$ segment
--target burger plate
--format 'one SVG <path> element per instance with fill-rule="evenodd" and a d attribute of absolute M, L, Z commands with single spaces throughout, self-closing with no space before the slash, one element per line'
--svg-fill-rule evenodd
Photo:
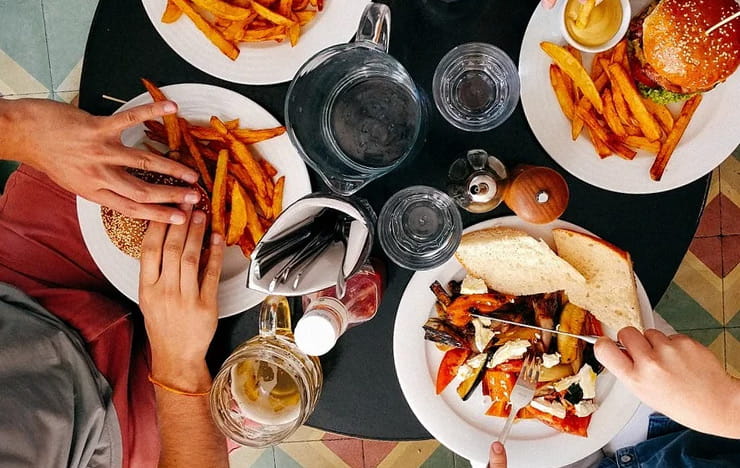
<path fill-rule="evenodd" d="M 162 87 L 162 90 L 168 98 L 178 103 L 180 116 L 195 124 L 206 125 L 213 114 L 224 121 L 239 118 L 241 126 L 258 129 L 275 127 L 281 125 L 270 113 L 250 99 L 230 90 L 203 84 L 179 84 Z M 78 218 L 84 241 L 94 261 L 109 281 L 128 298 L 138 303 L 139 260 L 124 254 L 113 245 L 104 229 L 99 205 L 79 197 L 77 201 Z M 268 159 L 278 170 L 278 177 L 282 175 L 286 177 L 283 206 L 287 206 L 312 191 L 306 166 L 290 142 L 287 133 L 277 137 L 249 146 L 253 152 Z M 219 306 L 219 317 L 227 317 L 243 311 L 261 302 L 265 295 L 246 288 L 248 262 L 237 245 L 226 249 L 218 296 Z M 145 139 L 143 124 L 123 131 L 121 142 L 128 146 L 140 146 Z M 119 108 L 118 112 L 153 101 L 148 94 L 141 94 Z"/>
<path fill-rule="evenodd" d="M 656 156 L 641 150 L 633 161 L 627 161 L 615 156 L 601 160 L 584 134 L 574 141 L 570 137 L 570 122 L 562 113 L 548 79 L 548 70 L 552 60 L 540 49 L 539 42 L 548 41 L 560 44 L 565 43 L 560 31 L 557 13 L 538 5 L 525 32 L 520 53 L 519 68 L 521 83 L 521 100 L 527 120 L 539 143 L 559 165 L 576 177 L 594 186 L 615 192 L 635 194 L 658 193 L 686 185 L 710 172 L 727 158 L 740 142 L 740 105 L 740 73 L 736 72 L 725 82 L 703 95 L 703 99 L 668 164 L 662 179 L 657 182 L 650 179 L 649 170 Z M 639 15 L 650 2 L 649 0 L 633 0 L 631 4 L 633 17 Z M 584 54 L 584 64 L 590 68 L 591 54 Z M 676 116 L 682 104 L 677 104 L 672 110 Z"/>

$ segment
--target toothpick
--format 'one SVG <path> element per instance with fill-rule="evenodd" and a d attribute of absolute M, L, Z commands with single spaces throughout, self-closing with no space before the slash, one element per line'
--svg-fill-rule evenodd
<path fill-rule="evenodd" d="M 101 97 L 104 99 L 114 102 L 122 104 L 126 104 L 128 102 L 121 99 L 106 95 L 107 94 L 103 94 Z"/>
<path fill-rule="evenodd" d="M 731 21 L 736 18 L 740 17 L 740 11 L 739 11 L 728 17 L 711 27 L 705 31 L 705 34 L 708 35 L 725 24 L 729 23 Z"/>

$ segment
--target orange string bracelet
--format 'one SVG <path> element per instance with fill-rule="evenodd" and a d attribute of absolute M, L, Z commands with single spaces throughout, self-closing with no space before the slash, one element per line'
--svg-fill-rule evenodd
<path fill-rule="evenodd" d="M 150 373 L 147 378 L 151 383 L 169 392 L 179 395 L 195 397 L 201 396 L 205 396 L 209 394 L 209 391 L 201 392 L 188 392 L 176 389 L 154 379 Z"/>

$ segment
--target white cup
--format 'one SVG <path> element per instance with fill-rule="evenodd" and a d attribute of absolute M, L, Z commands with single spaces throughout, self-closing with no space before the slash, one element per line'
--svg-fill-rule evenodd
<path fill-rule="evenodd" d="M 595 53 L 604 51 L 613 47 L 623 38 L 626 33 L 630 23 L 632 14 L 630 0 L 620 0 L 620 4 L 622 9 L 622 19 L 619 27 L 616 33 L 607 41 L 597 46 L 586 46 L 577 41 L 569 32 L 566 26 L 566 12 L 568 4 L 572 2 L 578 2 L 581 0 L 566 0 L 559 3 L 558 10 L 559 25 L 561 33 L 568 43 L 575 48 L 581 51 L 589 53 Z"/>

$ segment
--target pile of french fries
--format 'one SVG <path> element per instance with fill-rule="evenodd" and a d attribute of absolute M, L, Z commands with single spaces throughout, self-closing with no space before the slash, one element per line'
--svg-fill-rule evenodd
<path fill-rule="evenodd" d="M 232 60 L 236 60 L 240 52 L 237 44 L 244 42 L 276 41 L 281 42 L 287 38 L 293 47 L 298 43 L 301 27 L 310 22 L 323 7 L 323 0 L 167 0 L 167 5 L 162 17 L 161 22 L 169 24 L 179 20 L 184 13 L 206 37 L 224 54 Z"/>
<path fill-rule="evenodd" d="M 570 46 L 563 47 L 549 42 L 543 42 L 539 45 L 553 60 L 549 73 L 551 84 L 564 115 L 571 121 L 571 136 L 575 141 L 585 128 L 598 156 L 602 159 L 614 154 L 631 161 L 636 155 L 636 150 L 644 150 L 657 155 L 650 169 L 650 178 L 656 181 L 660 180 L 670 158 L 687 127 L 702 98 L 698 93 L 685 102 L 677 118 L 666 107 L 641 96 L 630 74 L 626 40 L 622 40 L 613 48 L 594 55 L 590 74 L 584 69 L 580 52 Z"/>
<path fill-rule="evenodd" d="M 262 236 L 282 210 L 283 195 L 285 180 L 284 175 L 273 181 L 278 172 L 266 159 L 254 157 L 247 146 L 285 133 L 285 126 L 256 130 L 240 128 L 238 119 L 224 122 L 214 115 L 210 119 L 210 126 L 196 126 L 172 113 L 163 117 L 163 123 L 152 120 L 145 122 L 145 134 L 151 140 L 167 146 L 168 152 L 162 152 L 148 142 L 144 145 L 153 153 L 176 160 L 198 171 L 201 183 L 210 197 L 211 205 L 211 230 L 225 237 L 226 245 L 239 245 L 244 255 L 249 257 Z M 167 96 L 149 80 L 141 79 L 154 101 L 165 101 Z"/>

